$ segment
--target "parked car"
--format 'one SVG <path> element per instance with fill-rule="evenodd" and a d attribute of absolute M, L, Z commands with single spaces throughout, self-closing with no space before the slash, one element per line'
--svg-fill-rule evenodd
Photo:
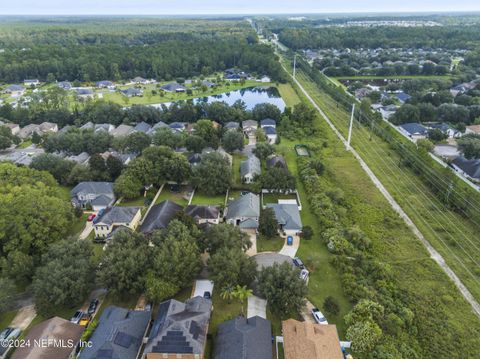
<path fill-rule="evenodd" d="M 96 214 L 92 214 L 88 216 L 87 221 L 89 222 L 93 221 L 96 216 Z"/>
<path fill-rule="evenodd" d="M 293 257 L 293 264 L 297 267 L 301 269 L 305 269 L 305 266 L 299 257 L 295 257 L 294 259 Z"/>
<path fill-rule="evenodd" d="M 316 322 L 319 324 L 325 325 L 329 323 L 321 311 L 317 308 L 313 308 L 311 312 Z"/>
<path fill-rule="evenodd" d="M 88 309 L 87 312 L 89 315 L 93 315 L 96 311 L 99 303 L 99 300 L 97 299 L 93 299 L 90 304 Z"/>
<path fill-rule="evenodd" d="M 21 333 L 20 329 L 13 328 L 9 327 L 5 328 L 0 334 L 0 341 L 6 341 L 15 339 L 19 337 Z"/>
<path fill-rule="evenodd" d="M 203 295 L 204 298 L 207 299 L 211 299 L 211 293 L 209 291 L 205 291 Z"/>
<path fill-rule="evenodd" d="M 291 246 L 292 244 L 293 246 L 293 238 L 292 236 L 288 236 L 287 239 L 287 245 Z"/>
<path fill-rule="evenodd" d="M 309 271 L 305 269 L 302 269 L 300 273 L 300 278 L 305 281 L 307 281 L 309 276 Z"/>
<path fill-rule="evenodd" d="M 95 218 L 93 220 L 93 224 L 95 224 L 101 217 L 105 211 L 105 209 L 101 209 L 97 214 Z"/>
<path fill-rule="evenodd" d="M 83 314 L 78 324 L 81 326 L 86 327 L 88 326 L 91 320 L 91 316 L 87 313 L 83 313 Z"/>
<path fill-rule="evenodd" d="M 70 322 L 75 324 L 79 324 L 79 323 L 82 318 L 84 313 L 81 311 L 77 311 L 72 317 L 70 320 Z"/>

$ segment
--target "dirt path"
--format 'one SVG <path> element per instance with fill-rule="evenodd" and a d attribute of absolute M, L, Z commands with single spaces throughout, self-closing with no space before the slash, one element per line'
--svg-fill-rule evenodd
<path fill-rule="evenodd" d="M 27 305 L 29 306 L 22 307 L 18 312 L 14 318 L 9 326 L 15 328 L 17 328 L 23 331 L 28 327 L 36 316 L 37 314 L 34 305 Z"/>
<path fill-rule="evenodd" d="M 363 169 L 390 204 L 395 211 L 396 211 L 426 248 L 429 253 L 431 258 L 437 263 L 457 287 L 463 296 L 472 307 L 475 314 L 480 318 L 480 305 L 454 272 L 446 263 L 444 259 L 426 239 L 422 234 L 417 227 L 375 175 L 358 153 L 350 145 L 350 151 L 360 164 Z M 322 117 L 327 123 L 344 145 L 348 144 L 346 140 L 322 110 L 303 87 L 297 79 L 290 75 L 297 85 L 307 98 L 318 111 Z M 288 73 L 287 69 L 282 65 L 285 71 Z"/>

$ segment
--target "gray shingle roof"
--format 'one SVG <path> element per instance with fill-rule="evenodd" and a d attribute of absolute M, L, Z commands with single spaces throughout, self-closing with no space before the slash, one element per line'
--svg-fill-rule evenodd
<path fill-rule="evenodd" d="M 267 208 L 271 208 L 274 210 L 275 214 L 278 224 L 282 225 L 283 229 L 288 230 L 296 230 L 300 231 L 302 228 L 302 224 L 299 211 L 298 206 L 294 204 L 267 204 Z"/>
<path fill-rule="evenodd" d="M 118 127 L 111 131 L 111 135 L 115 137 L 118 137 L 127 136 L 132 133 L 134 132 L 134 128 L 131 126 L 123 124 L 122 124 L 118 126 Z"/>
<path fill-rule="evenodd" d="M 241 162 L 240 170 L 241 174 L 242 178 L 243 177 L 248 174 L 252 174 L 253 175 L 257 174 L 260 175 L 261 173 L 261 166 L 260 161 L 256 156 L 252 155 L 246 160 Z"/>
<path fill-rule="evenodd" d="M 272 341 L 271 322 L 258 316 L 249 318 L 239 317 L 225 322 L 219 325 L 215 342 L 214 353 L 213 359 L 268 359 L 272 358 Z"/>
<path fill-rule="evenodd" d="M 264 131 L 266 135 L 276 135 L 277 133 L 275 128 L 274 127 L 266 126 L 268 127 L 264 127 L 263 130 Z"/>
<path fill-rule="evenodd" d="M 185 91 L 186 89 L 185 87 L 177 83 L 171 83 L 161 86 L 161 89 L 165 91 L 171 92 L 180 91 Z"/>
<path fill-rule="evenodd" d="M 269 158 L 268 158 L 266 162 L 266 164 L 267 168 L 278 167 L 287 168 L 287 165 L 285 159 L 281 156 L 273 156 Z"/>
<path fill-rule="evenodd" d="M 130 97 L 135 96 L 139 96 L 143 94 L 143 91 L 139 89 L 133 88 L 130 88 L 120 91 L 125 95 Z"/>
<path fill-rule="evenodd" d="M 242 217 L 258 217 L 260 213 L 260 201 L 259 196 L 252 193 L 248 193 L 229 203 L 226 218 L 230 219 Z"/>
<path fill-rule="evenodd" d="M 151 317 L 151 311 L 133 311 L 114 306 L 110 306 L 106 308 L 101 317 L 98 326 L 90 339 L 92 346 L 84 349 L 81 353 L 81 359 L 128 359 L 135 358 L 141 346 L 143 338 Z"/>
<path fill-rule="evenodd" d="M 258 125 L 257 121 L 251 120 L 246 120 L 242 122 L 242 128 L 245 129 L 245 128 L 252 127 L 257 128 L 258 126 Z"/>
<path fill-rule="evenodd" d="M 94 195 L 96 197 L 92 200 L 92 204 L 99 197 L 98 204 L 105 203 L 106 206 L 111 203 L 115 198 L 113 186 L 113 182 L 81 182 L 76 186 L 72 189 L 70 193 L 72 198 L 76 198 L 78 201 L 78 196 Z M 94 203 L 97 204 L 97 202 Z"/>
<path fill-rule="evenodd" d="M 147 133 L 152 127 L 147 123 L 143 121 L 139 123 L 134 127 L 134 129 L 135 131 L 140 132 Z"/>
<path fill-rule="evenodd" d="M 459 157 L 454 160 L 453 161 L 452 163 L 463 171 L 471 177 L 474 178 L 480 179 L 480 159 L 475 159 L 469 160 L 463 157 Z"/>
<path fill-rule="evenodd" d="M 165 201 L 153 206 L 144 220 L 139 230 L 143 233 L 150 233 L 156 230 L 163 229 L 167 227 L 170 222 L 178 212 L 182 211 L 183 207 L 169 200 L 165 200 Z"/>
<path fill-rule="evenodd" d="M 234 129 L 238 129 L 239 127 L 240 126 L 238 122 L 227 122 L 224 127 L 226 129 L 232 130 Z"/>
<path fill-rule="evenodd" d="M 160 304 L 157 316 L 149 336 L 149 340 L 145 347 L 144 353 L 171 353 L 182 354 L 180 353 L 203 354 L 207 333 L 207 329 L 212 307 L 211 300 L 198 296 L 187 300 L 185 303 L 172 299 Z"/>
<path fill-rule="evenodd" d="M 190 205 L 185 208 L 185 213 L 195 219 L 217 219 L 219 216 L 219 208 L 218 206 L 208 205 Z"/>
<path fill-rule="evenodd" d="M 411 135 L 427 135 L 428 131 L 425 127 L 417 123 L 406 123 L 399 126 L 400 127 L 405 131 Z"/>
<path fill-rule="evenodd" d="M 275 127 L 276 125 L 276 121 L 272 119 L 268 118 L 266 119 L 265 119 L 261 121 L 261 125 L 262 127 L 265 126 Z"/>
<path fill-rule="evenodd" d="M 130 223 L 138 212 L 141 207 L 126 207 L 114 206 L 106 209 L 105 211 L 97 221 L 96 224 L 104 224 L 111 225 L 115 223 Z"/>

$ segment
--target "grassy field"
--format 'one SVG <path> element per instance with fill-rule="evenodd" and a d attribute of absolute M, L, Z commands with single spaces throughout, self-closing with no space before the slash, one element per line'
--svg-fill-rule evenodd
<path fill-rule="evenodd" d="M 240 153 L 236 153 L 232 155 L 233 159 L 232 170 L 234 184 L 238 186 L 242 185 L 242 182 L 240 170 L 241 162 L 245 160 L 246 158 L 247 157 Z"/>
<path fill-rule="evenodd" d="M 423 75 L 403 75 L 383 76 L 379 76 L 368 75 L 364 76 L 342 76 L 334 77 L 331 79 L 340 80 L 378 80 L 389 79 L 393 80 L 398 79 L 422 79 L 439 80 L 437 79 L 448 80 L 454 76 L 448 75 L 433 75 L 429 76 Z"/>
<path fill-rule="evenodd" d="M 8 311 L 10 312 L 5 312 L 0 314 L 0 331 L 1 331 L 7 327 L 8 327 L 16 315 L 17 313 L 17 311 Z"/>
<path fill-rule="evenodd" d="M 410 169 L 402 165 L 398 155 L 385 141 L 374 135 L 365 127 L 357 123 L 353 131 L 352 142 L 353 146 L 360 154 L 381 181 L 414 222 L 427 239 L 444 258 L 448 264 L 472 293 L 476 299 L 480 301 L 480 244 L 478 240 L 479 223 L 473 223 L 445 206 L 422 180 Z M 307 78 L 305 74 L 300 73 L 299 78 L 306 89 L 334 123 L 344 136 L 347 134 L 349 114 L 337 106 L 335 102 Z"/>
<path fill-rule="evenodd" d="M 180 192 L 173 192 L 171 191 L 169 186 L 165 185 L 162 191 L 158 197 L 155 203 L 156 204 L 158 204 L 165 200 L 169 200 L 174 202 L 182 206 L 186 206 L 188 203 L 187 195 L 188 195 L 186 186 L 182 186 Z"/>
<path fill-rule="evenodd" d="M 277 237 L 268 239 L 258 234 L 257 239 L 257 252 L 277 252 L 281 250 L 284 244 L 285 240 L 279 236 Z"/>
<path fill-rule="evenodd" d="M 279 91 L 281 96 L 288 107 L 292 107 L 297 104 L 301 102 L 301 101 L 299 97 L 292 86 L 288 83 L 286 84 L 279 84 L 277 87 Z"/>

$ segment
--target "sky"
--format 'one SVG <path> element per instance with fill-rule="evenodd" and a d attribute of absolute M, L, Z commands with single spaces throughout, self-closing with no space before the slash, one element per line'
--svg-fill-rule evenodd
<path fill-rule="evenodd" d="M 213 14 L 243 14 L 308 13 L 367 12 L 443 12 L 480 11 L 480 0 L 404 0 L 400 1 L 370 0 L 292 0 L 287 1 L 281 0 L 0 0 L 0 15 L 140 15 Z"/>

